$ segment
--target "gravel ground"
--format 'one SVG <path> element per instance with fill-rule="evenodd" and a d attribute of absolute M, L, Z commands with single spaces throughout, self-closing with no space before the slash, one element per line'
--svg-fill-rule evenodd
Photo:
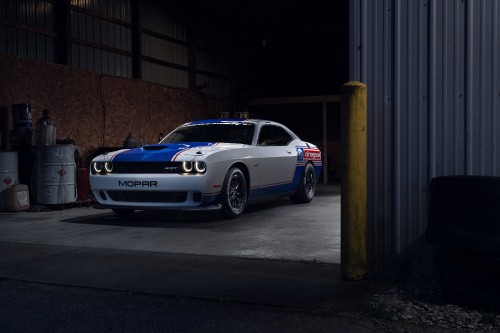
<path fill-rule="evenodd" d="M 455 332 L 482 332 L 486 333 L 495 332 L 500 332 L 500 315 L 493 312 L 485 312 L 446 303 L 440 291 L 437 281 L 414 281 L 397 284 L 391 289 L 383 294 L 377 294 L 373 296 L 369 309 L 362 316 L 375 322 L 376 327 L 386 332 L 424 332 L 428 333 Z"/>

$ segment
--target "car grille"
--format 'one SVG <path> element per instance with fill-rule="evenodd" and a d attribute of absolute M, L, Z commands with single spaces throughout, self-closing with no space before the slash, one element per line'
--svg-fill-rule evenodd
<path fill-rule="evenodd" d="M 118 162 L 113 164 L 113 173 L 135 173 L 154 174 L 177 173 L 181 173 L 181 164 L 178 162 L 152 162 L 146 163 L 140 162 Z"/>
<path fill-rule="evenodd" d="M 108 194 L 112 200 L 116 201 L 125 202 L 143 202 L 166 203 L 176 203 L 185 202 L 187 198 L 187 192 L 160 191 L 108 191 Z"/>

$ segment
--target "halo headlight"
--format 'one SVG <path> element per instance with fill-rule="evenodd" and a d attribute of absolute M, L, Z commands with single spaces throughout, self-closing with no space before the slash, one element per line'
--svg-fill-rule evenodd
<path fill-rule="evenodd" d="M 182 164 L 182 168 L 184 172 L 189 173 L 193 170 L 193 163 L 189 161 L 183 161 Z"/>
<path fill-rule="evenodd" d="M 195 161 L 194 164 L 194 168 L 196 172 L 200 173 L 204 173 L 206 170 L 206 163 L 202 161 Z"/>
<path fill-rule="evenodd" d="M 93 167 L 94 172 L 99 173 L 101 173 L 104 167 L 104 163 L 100 162 L 96 162 L 92 164 L 92 169 Z"/>
<path fill-rule="evenodd" d="M 111 162 L 105 162 L 104 164 L 104 168 L 106 172 L 111 173 L 113 170 L 113 163 Z"/>

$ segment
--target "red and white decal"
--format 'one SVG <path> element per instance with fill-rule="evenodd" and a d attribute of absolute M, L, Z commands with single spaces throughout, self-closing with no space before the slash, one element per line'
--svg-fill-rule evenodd
<path fill-rule="evenodd" d="M 3 181 L 8 187 L 12 182 L 12 179 L 11 178 L 7 176 Z"/>
<path fill-rule="evenodd" d="M 184 149 L 180 151 L 174 155 L 171 161 L 175 161 L 178 156 L 182 153 L 187 151 L 188 150 L 192 148 L 187 148 L 185 149 Z"/>
<path fill-rule="evenodd" d="M 313 161 L 321 161 L 321 151 L 317 148 L 304 148 L 304 160 Z"/>

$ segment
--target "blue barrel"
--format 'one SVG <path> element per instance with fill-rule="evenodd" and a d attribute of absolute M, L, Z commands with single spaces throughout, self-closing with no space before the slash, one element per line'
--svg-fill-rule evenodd
<path fill-rule="evenodd" d="M 30 132 L 33 130 L 32 121 L 32 114 L 31 105 L 26 103 L 12 105 L 13 119 L 13 128 L 15 132 L 19 135 L 24 135 L 28 132 Z"/>

